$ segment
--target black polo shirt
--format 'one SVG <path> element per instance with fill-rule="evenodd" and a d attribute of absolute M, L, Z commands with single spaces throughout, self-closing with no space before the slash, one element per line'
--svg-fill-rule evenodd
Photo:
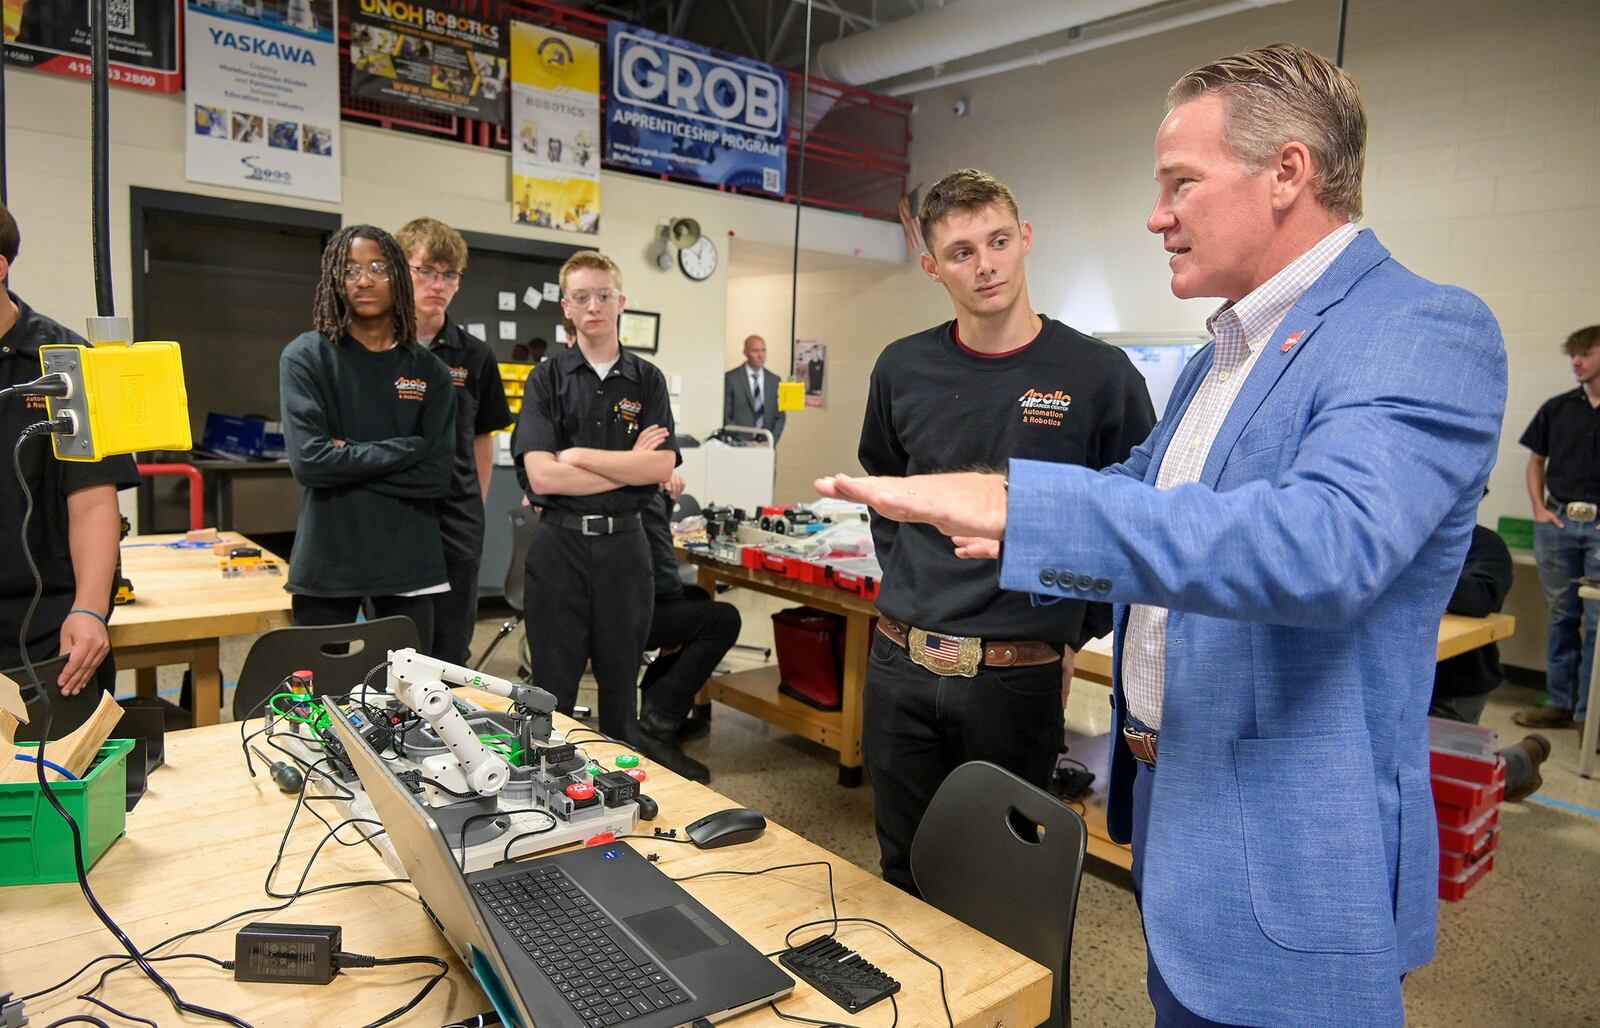
<path fill-rule="evenodd" d="M 132 457 L 118 454 L 98 462 L 68 462 L 55 459 L 49 438 L 35 438 L 24 445 L 21 464 L 35 503 L 29 526 L 29 545 L 44 582 L 44 596 L 69 595 L 76 592 L 68 535 L 67 497 L 78 490 L 107 483 L 119 489 L 138 485 L 139 477 Z M 47 417 L 44 397 L 13 396 L 0 400 L 0 440 L 5 450 L 0 480 L 0 552 L 9 555 L 0 561 L 0 632 L 5 633 L 7 653 L 14 649 L 19 618 L 34 590 L 33 579 L 19 549 L 25 502 L 17 483 L 10 456 L 24 428 Z M 17 322 L 0 340 L 0 387 L 33 380 L 42 374 L 38 349 L 44 344 L 86 344 L 83 338 L 55 321 L 32 310 L 14 294 L 8 294 L 19 310 Z"/>
<path fill-rule="evenodd" d="M 449 495 L 437 502 L 446 561 L 476 560 L 481 558 L 485 517 L 483 498 L 478 479 L 474 447 L 475 438 L 506 428 L 513 420 L 494 355 L 487 344 L 463 330 L 461 326 L 447 319 L 438 336 L 429 343 L 430 350 L 448 367 L 455 390 L 455 458 Z"/>
<path fill-rule="evenodd" d="M 1581 387 L 1553 397 L 1542 405 L 1520 439 L 1522 445 L 1547 458 L 1546 487 L 1551 498 L 1560 503 L 1579 501 L 1600 502 L 1600 410 L 1591 405 Z"/>
<path fill-rule="evenodd" d="M 640 431 L 656 424 L 674 430 L 665 378 L 656 367 L 624 348 L 603 382 L 575 344 L 540 363 L 528 376 L 522 409 L 511 441 L 520 480 L 535 506 L 575 514 L 621 515 L 639 513 L 658 493 L 659 485 L 625 486 L 590 496 L 543 495 L 533 491 L 526 479 L 522 456 L 530 451 L 556 452 L 573 447 L 631 451 Z M 675 466 L 679 461 L 675 441 L 670 437 L 662 446 L 673 450 Z"/>

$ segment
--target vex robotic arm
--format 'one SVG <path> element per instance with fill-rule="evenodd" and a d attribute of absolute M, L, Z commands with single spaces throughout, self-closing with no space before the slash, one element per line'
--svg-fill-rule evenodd
<path fill-rule="evenodd" d="M 472 686 L 513 701 L 512 715 L 518 722 L 518 737 L 526 753 L 534 743 L 547 742 L 553 729 L 552 714 L 557 702 L 552 694 L 535 686 L 505 680 L 427 656 L 411 648 L 389 651 L 388 692 L 421 716 L 459 762 L 464 785 L 483 797 L 495 796 L 507 785 L 512 769 L 506 760 L 483 743 L 456 708 L 449 691 L 449 686 Z"/>

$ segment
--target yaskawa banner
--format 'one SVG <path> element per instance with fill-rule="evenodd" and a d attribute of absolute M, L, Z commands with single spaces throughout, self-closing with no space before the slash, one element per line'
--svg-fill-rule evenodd
<path fill-rule="evenodd" d="M 187 82 L 186 176 L 189 180 L 333 202 L 341 201 L 340 104 L 335 0 L 188 0 L 185 23 L 185 43 Z"/>
<path fill-rule="evenodd" d="M 615 165 L 704 182 L 782 195 L 785 190 L 787 125 L 787 78 L 781 70 L 746 58 L 730 55 L 613 20 L 608 31 L 610 66 L 606 161 Z"/>
<path fill-rule="evenodd" d="M 600 50 L 595 42 L 526 23 L 511 22 L 512 133 L 512 183 L 513 219 L 520 224 L 587 233 L 599 232 L 600 210 L 599 112 Z"/>

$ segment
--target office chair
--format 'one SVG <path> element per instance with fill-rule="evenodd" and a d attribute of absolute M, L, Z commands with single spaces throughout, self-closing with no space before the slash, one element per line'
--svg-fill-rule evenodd
<path fill-rule="evenodd" d="M 1051 795 L 997 766 L 986 762 L 970 762 L 955 769 L 938 789 L 912 841 L 911 862 L 913 877 L 926 902 L 1050 969 L 1055 979 L 1049 1028 L 1070 1026 L 1069 972 L 1073 924 L 1085 856 L 1086 828 L 1081 816 Z"/>
<path fill-rule="evenodd" d="M 236 721 L 262 715 L 266 699 L 283 689 L 283 680 L 295 670 L 311 670 L 315 694 L 343 694 L 356 690 L 370 670 L 387 659 L 387 650 L 418 646 L 419 636 L 414 622 L 408 617 L 397 615 L 374 620 L 340 625 L 287 627 L 266 632 L 253 644 L 247 654 L 233 698 L 233 716 Z"/>
<path fill-rule="evenodd" d="M 502 641 L 516 630 L 523 619 L 527 556 L 531 546 L 531 539 L 539 518 L 531 508 L 520 506 L 508 511 L 512 532 L 512 551 L 504 586 L 504 599 L 514 612 L 513 616 L 504 621 L 482 655 L 472 664 L 475 669 L 482 670 L 492 654 Z"/>

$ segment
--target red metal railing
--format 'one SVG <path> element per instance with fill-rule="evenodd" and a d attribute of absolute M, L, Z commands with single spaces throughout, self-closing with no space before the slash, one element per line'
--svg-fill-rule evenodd
<path fill-rule="evenodd" d="M 910 103 L 812 77 L 805 105 L 810 124 L 802 154 L 800 124 L 802 75 L 789 72 L 790 94 L 787 203 L 796 200 L 804 160 L 804 203 L 894 221 L 909 169 Z M 346 120 L 454 141 L 481 148 L 510 151 L 510 125 L 423 111 L 401 104 L 350 97 L 349 30 L 346 8 L 342 7 L 340 28 L 342 113 Z M 456 0 L 460 12 L 501 23 L 518 20 L 549 27 L 604 44 L 610 19 L 546 0 Z M 769 197 L 768 193 L 709 186 L 727 191 Z M 602 81 L 601 120 L 605 121 L 606 84 Z M 607 169 L 635 174 L 641 172 L 607 163 Z"/>
<path fill-rule="evenodd" d="M 190 530 L 197 530 L 205 527 L 204 499 L 204 480 L 201 472 L 192 465 L 175 463 L 141 463 L 136 465 L 138 472 L 143 476 L 151 477 L 164 476 L 178 476 L 188 480 L 188 499 Z"/>

